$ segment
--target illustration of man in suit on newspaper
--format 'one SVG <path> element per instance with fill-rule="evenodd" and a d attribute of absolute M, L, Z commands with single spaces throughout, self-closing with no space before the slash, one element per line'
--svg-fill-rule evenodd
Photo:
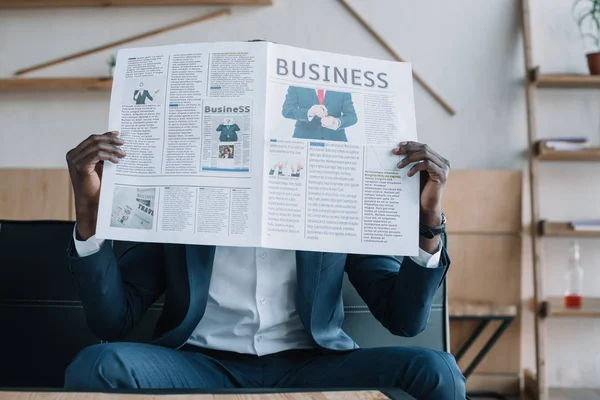
<path fill-rule="evenodd" d="M 139 87 L 140 88 L 135 90 L 133 95 L 133 99 L 138 105 L 141 104 L 146 104 L 146 100 L 154 101 L 154 99 L 150 93 L 149 92 L 149 91 L 144 88 L 144 83 L 140 81 Z M 159 93 L 159 89 L 158 89 L 154 91 L 154 95 L 155 95 Z"/>
<path fill-rule="evenodd" d="M 328 90 L 289 86 L 282 109 L 282 113 L 285 118 L 296 120 L 293 138 L 329 140 L 334 141 L 348 141 L 344 129 L 357 123 L 357 116 L 353 103 L 351 93 Z"/>

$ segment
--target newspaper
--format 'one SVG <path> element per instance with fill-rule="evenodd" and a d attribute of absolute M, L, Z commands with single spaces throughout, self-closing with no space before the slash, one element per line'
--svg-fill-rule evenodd
<path fill-rule="evenodd" d="M 131 241 L 259 247 L 348 253 L 418 255 L 419 179 L 406 177 L 410 167 L 398 170 L 399 157 L 390 152 L 402 141 L 417 140 L 411 69 L 409 64 L 315 51 L 264 42 L 190 44 L 119 50 L 111 96 L 109 130 L 119 130 L 127 156 L 116 164 L 105 162 L 96 233 L 99 238 Z"/>

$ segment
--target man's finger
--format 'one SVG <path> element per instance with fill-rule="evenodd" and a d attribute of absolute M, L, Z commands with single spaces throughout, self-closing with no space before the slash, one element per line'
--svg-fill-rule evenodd
<path fill-rule="evenodd" d="M 412 141 L 406 142 L 400 142 L 399 147 L 392 150 L 393 153 L 398 155 L 403 154 L 408 154 L 416 152 L 425 151 L 429 152 L 433 155 L 443 163 L 449 167 L 450 165 L 449 161 L 443 157 L 429 146 L 426 144 L 421 143 Z"/>
<path fill-rule="evenodd" d="M 92 144 L 96 142 L 107 142 L 119 146 L 125 142 L 122 139 L 118 138 L 118 131 L 112 131 L 101 134 L 95 134 L 91 135 L 77 146 L 73 149 L 67 153 L 67 158 L 76 158 L 79 153 Z"/>
<path fill-rule="evenodd" d="M 95 152 L 103 151 L 107 153 L 115 156 L 119 158 L 122 158 L 126 156 L 126 153 L 118 147 L 112 144 L 105 141 L 96 141 L 83 150 L 79 153 L 73 157 L 71 162 L 76 164 L 87 157 L 91 154 Z"/>
<path fill-rule="evenodd" d="M 398 148 L 394 150 L 397 150 L 395 151 L 410 152 L 419 151 L 423 150 L 427 148 L 427 145 L 419 142 L 410 141 L 406 141 L 398 144 Z"/>
<path fill-rule="evenodd" d="M 445 163 L 435 155 L 429 152 L 423 150 L 418 152 L 412 153 L 406 156 L 403 160 L 398 163 L 397 167 L 400 169 L 412 163 L 422 161 L 428 160 L 432 162 L 441 168 L 445 168 Z"/>
<path fill-rule="evenodd" d="M 79 162 L 75 164 L 75 168 L 79 171 L 83 171 L 92 166 L 95 168 L 97 164 L 101 161 L 110 161 L 114 163 L 119 163 L 119 159 L 115 155 L 102 151 L 97 152 L 90 154 Z"/>
<path fill-rule="evenodd" d="M 444 182 L 446 179 L 446 175 L 443 169 L 438 166 L 430 161 L 424 161 L 419 163 L 418 163 L 411 168 L 408 173 L 408 177 L 412 177 L 417 173 L 423 171 L 427 171 L 430 173 L 430 177 L 439 177 L 440 183 Z"/>

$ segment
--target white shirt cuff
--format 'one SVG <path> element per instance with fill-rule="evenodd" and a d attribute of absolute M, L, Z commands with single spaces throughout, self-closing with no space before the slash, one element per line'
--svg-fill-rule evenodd
<path fill-rule="evenodd" d="M 341 120 L 338 118 L 336 118 L 337 124 L 337 128 L 336 126 L 335 130 L 339 130 L 341 126 Z"/>
<path fill-rule="evenodd" d="M 76 234 L 76 225 L 73 232 L 73 236 L 76 252 L 79 257 L 85 257 L 97 253 L 104 242 L 104 239 L 97 239 L 95 235 L 91 236 L 90 238 L 85 241 L 78 240 Z"/>
<path fill-rule="evenodd" d="M 419 254 L 416 256 L 411 256 L 411 258 L 414 262 L 420 266 L 427 268 L 438 268 L 440 259 L 442 247 L 441 242 L 436 253 L 431 254 L 419 248 Z"/>

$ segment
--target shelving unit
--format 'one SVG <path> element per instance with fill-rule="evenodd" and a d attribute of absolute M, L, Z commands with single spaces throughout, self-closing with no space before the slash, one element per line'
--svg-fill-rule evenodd
<path fill-rule="evenodd" d="M 0 92 L 43 92 L 72 91 L 83 92 L 102 91 L 109 92 L 112 87 L 112 78 L 108 77 L 84 77 L 80 78 L 16 78 L 0 79 Z"/>
<path fill-rule="evenodd" d="M 188 5 L 269 5 L 273 3 L 273 0 L 0 0 L 0 8 L 41 8 L 64 7 L 110 7 L 115 6 L 119 7 L 142 6 L 165 6 Z"/>
<path fill-rule="evenodd" d="M 585 88 L 596 89 L 600 88 L 600 76 L 582 75 L 572 75 L 551 74 L 547 75 L 535 76 L 532 83 L 539 88 Z"/>
<path fill-rule="evenodd" d="M 576 230 L 572 228 L 569 222 L 552 222 L 543 220 L 538 223 L 538 233 L 540 236 L 555 237 L 560 237 L 583 238 L 585 237 L 600 238 L 600 231 L 592 231 Z"/>
<path fill-rule="evenodd" d="M 564 307 L 564 297 L 548 297 L 542 304 L 542 312 L 548 317 L 566 317 L 589 318 L 600 318 L 600 298 L 592 297 L 584 297 L 582 307 L 581 309 L 568 309 Z"/>
<path fill-rule="evenodd" d="M 551 317 L 572 318 L 600 318 L 600 298 L 596 297 L 584 297 L 583 300 L 582 308 L 576 309 L 565 308 L 564 303 L 564 297 L 549 297 L 541 303 L 538 312 L 547 318 Z M 536 312 L 535 304 L 532 297 L 529 303 L 530 310 Z"/>
<path fill-rule="evenodd" d="M 536 158 L 540 161 L 556 161 L 579 162 L 600 162 L 600 148 L 590 148 L 579 150 L 557 150 L 545 147 L 542 142 L 536 142 Z"/>
<path fill-rule="evenodd" d="M 546 377 L 546 349 L 545 345 L 547 328 L 546 317 L 600 317 L 600 299 L 592 298 L 584 298 L 584 308 L 580 310 L 564 309 L 563 297 L 554 297 L 544 298 L 542 289 L 543 271 L 541 260 L 541 242 L 544 237 L 600 237 L 600 232 L 590 231 L 575 231 L 568 222 L 540 221 L 538 187 L 539 163 L 549 161 L 576 162 L 600 162 L 600 148 L 571 151 L 562 151 L 546 148 L 537 141 L 536 100 L 536 88 L 575 88 L 600 89 L 600 76 L 558 74 L 550 75 L 542 75 L 539 68 L 533 65 L 530 19 L 531 18 L 529 0 L 521 0 L 526 76 L 526 97 L 529 155 L 528 159 L 529 171 L 530 208 L 532 221 L 531 235 L 534 294 L 530 306 L 535 314 L 535 338 L 536 374 L 528 370 L 524 371 L 524 385 L 526 394 L 532 399 L 547 400 L 554 398 L 557 391 L 561 393 L 561 399 L 580 399 L 578 389 L 549 389 Z"/>

